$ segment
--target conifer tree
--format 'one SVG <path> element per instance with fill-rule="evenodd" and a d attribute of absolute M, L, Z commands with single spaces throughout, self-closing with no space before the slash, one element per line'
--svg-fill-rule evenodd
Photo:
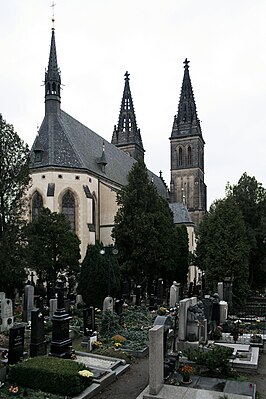
<path fill-rule="evenodd" d="M 112 234 L 119 252 L 119 261 L 123 272 L 125 276 L 134 279 L 136 283 L 143 283 L 143 280 L 147 280 L 149 286 L 152 280 L 159 277 L 170 280 L 179 266 L 177 242 L 178 236 L 173 220 L 173 215 L 166 200 L 159 195 L 152 181 L 150 181 L 146 167 L 144 163 L 140 161 L 134 165 L 128 176 L 128 184 L 123 187 L 117 198 L 119 209 L 115 217 L 115 224 Z"/>
<path fill-rule="evenodd" d="M 21 232 L 25 221 L 26 201 L 25 193 L 29 182 L 29 151 L 27 147 L 14 130 L 13 126 L 5 121 L 0 113 L 0 291 L 5 291 L 7 295 L 13 295 L 15 288 L 20 288 L 23 283 L 25 275 L 24 268 L 25 267 L 22 248 L 22 239 Z"/>

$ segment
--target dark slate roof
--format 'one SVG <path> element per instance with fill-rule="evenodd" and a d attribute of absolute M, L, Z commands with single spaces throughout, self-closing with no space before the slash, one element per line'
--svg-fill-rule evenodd
<path fill-rule="evenodd" d="M 50 167 L 77 169 L 85 170 L 103 177 L 122 186 L 127 184 L 127 177 L 128 173 L 136 161 L 131 157 L 75 119 L 61 110 L 57 113 L 46 113 L 38 134 L 33 144 L 31 151 L 31 168 L 34 169 Z M 149 171 L 150 178 L 154 183 L 159 193 L 166 198 L 167 190 L 161 178 Z M 99 162 L 103 152 L 103 141 L 104 141 L 106 164 L 104 171 Z M 35 162 L 34 151 L 39 150 L 41 146 L 42 152 L 42 158 L 40 162 Z"/>
<path fill-rule="evenodd" d="M 181 203 L 170 203 L 169 206 L 173 213 L 174 219 L 174 223 L 177 224 L 184 224 L 191 225 L 195 224 L 192 221 L 187 208 L 185 204 Z"/>

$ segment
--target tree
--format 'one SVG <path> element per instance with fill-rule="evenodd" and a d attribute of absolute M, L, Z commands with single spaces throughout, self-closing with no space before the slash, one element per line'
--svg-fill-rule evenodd
<path fill-rule="evenodd" d="M 266 282 L 266 191 L 258 181 L 253 177 L 251 177 L 244 173 L 239 180 L 237 185 L 229 186 L 227 188 L 227 196 L 232 195 L 234 198 L 243 216 L 247 231 L 247 234 L 250 245 L 249 260 L 249 283 L 251 287 L 256 288 L 264 287 Z"/>
<path fill-rule="evenodd" d="M 87 249 L 86 255 L 82 263 L 81 270 L 78 282 L 77 292 L 82 295 L 83 300 L 88 306 L 93 305 L 93 306 L 102 307 L 103 301 L 106 296 L 109 295 L 115 296 L 118 292 L 120 288 L 120 272 L 116 256 L 111 253 L 112 247 L 105 248 L 105 254 L 100 253 L 104 246 L 98 242 L 94 245 L 89 245 Z"/>
<path fill-rule="evenodd" d="M 22 228 L 25 222 L 26 200 L 25 194 L 29 181 L 29 151 L 27 147 L 14 130 L 13 126 L 5 121 L 0 113 L 0 277 L 0 290 L 5 292 L 9 295 L 13 295 L 15 288 L 21 288 L 25 277 L 23 253 L 22 248 L 22 239 L 21 234 Z"/>
<path fill-rule="evenodd" d="M 159 195 L 153 183 L 149 181 L 147 169 L 143 162 L 139 162 L 134 164 L 128 176 L 128 184 L 122 188 L 117 197 L 117 201 L 119 209 L 115 217 L 115 225 L 112 232 L 112 236 L 115 240 L 116 245 L 119 251 L 119 261 L 123 272 L 126 276 L 134 279 L 136 283 L 142 283 L 146 277 L 150 285 L 153 279 L 160 277 L 170 278 L 178 266 L 178 259 L 177 244 L 178 236 L 177 231 L 173 222 L 173 215 L 166 200 Z"/>
<path fill-rule="evenodd" d="M 227 277 L 230 277 L 233 281 L 233 291 L 235 302 L 239 302 L 245 298 L 248 291 L 248 266 L 249 244 L 247 239 L 245 223 L 242 215 L 233 197 L 230 196 L 222 200 L 216 201 L 211 207 L 199 227 L 199 237 L 196 252 L 198 266 L 205 271 L 207 286 L 215 292 L 217 291 L 217 283 Z"/>
<path fill-rule="evenodd" d="M 75 276 L 79 273 L 80 269 L 79 258 L 80 260 L 80 253 L 79 246 L 80 242 L 78 238 L 71 230 L 70 225 L 64 214 L 52 212 L 47 208 L 43 208 L 38 217 L 35 219 L 26 227 L 25 232 L 28 244 L 26 249 L 28 260 L 28 264 L 31 269 L 35 270 L 38 277 L 42 282 L 46 281 L 54 286 L 57 279 L 60 274 L 64 274 L 68 278 Z"/>

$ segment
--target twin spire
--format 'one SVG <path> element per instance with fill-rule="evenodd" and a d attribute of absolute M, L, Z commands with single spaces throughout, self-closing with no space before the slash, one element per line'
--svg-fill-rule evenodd
<path fill-rule="evenodd" d="M 172 137 L 183 135 L 201 135 L 201 131 L 200 122 L 197 115 L 197 111 L 191 82 L 189 72 L 189 62 L 186 57 L 184 64 L 184 74 L 179 103 L 177 115 L 175 115 L 174 120 L 172 132 Z"/>
<path fill-rule="evenodd" d="M 140 132 L 140 130 L 137 126 L 136 118 L 134 108 L 130 87 L 129 82 L 129 77 L 130 75 L 127 71 L 124 76 L 125 76 L 125 81 L 123 94 L 118 121 L 118 125 L 114 127 L 112 139 L 112 143 L 132 157 L 137 160 L 144 160 L 144 150 Z"/>

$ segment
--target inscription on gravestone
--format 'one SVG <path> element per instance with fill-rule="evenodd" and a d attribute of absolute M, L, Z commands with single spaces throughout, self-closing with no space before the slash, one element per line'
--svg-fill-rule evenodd
<path fill-rule="evenodd" d="M 23 356 L 24 348 L 24 343 L 25 327 L 23 326 L 18 326 L 20 325 L 13 327 L 10 329 L 9 338 L 9 342 L 8 363 L 10 364 L 14 364 L 18 362 Z"/>
<path fill-rule="evenodd" d="M 85 336 L 89 336 L 92 335 L 92 334 L 95 329 L 95 323 L 94 312 L 94 308 L 92 307 L 88 307 L 90 308 L 83 309 L 83 318 L 84 330 L 84 334 Z"/>

